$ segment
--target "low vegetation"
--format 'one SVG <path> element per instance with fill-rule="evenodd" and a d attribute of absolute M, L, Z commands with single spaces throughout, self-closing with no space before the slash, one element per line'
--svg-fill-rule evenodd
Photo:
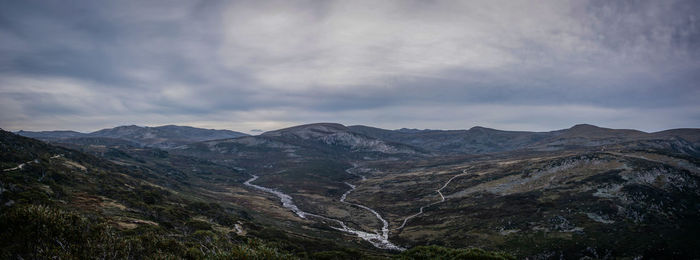
<path fill-rule="evenodd" d="M 410 249 L 402 253 L 397 257 L 398 259 L 415 260 L 444 259 L 453 259 L 476 260 L 501 260 L 514 259 L 516 258 L 504 252 L 491 252 L 480 249 L 473 248 L 467 249 L 455 249 L 432 245 L 430 246 L 418 246 Z"/>
<path fill-rule="evenodd" d="M 0 215 L 0 230 L 4 231 L 0 239 L 0 257 L 4 259 L 94 259 L 171 259 L 176 258 L 199 259 L 292 259 L 296 257 L 258 239 L 239 237 L 235 234 L 218 232 L 207 228 L 198 227 L 187 236 L 179 236 L 162 229 L 143 226 L 134 230 L 120 231 L 116 229 L 102 218 L 93 216 L 87 216 L 51 207 L 38 205 L 14 206 Z"/>

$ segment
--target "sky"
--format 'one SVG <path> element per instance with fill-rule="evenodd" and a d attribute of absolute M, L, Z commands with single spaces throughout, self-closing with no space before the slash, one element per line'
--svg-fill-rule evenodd
<path fill-rule="evenodd" d="M 215 0 L 117 1 L 0 0 L 0 128 L 13 131 L 70 129 L 87 132 L 110 127 L 135 124 L 149 126 L 173 124 L 256 133 L 305 123 L 334 122 L 350 125 L 361 124 L 384 128 L 467 129 L 476 125 L 507 130 L 548 131 L 585 123 L 614 128 L 630 128 L 648 131 L 700 126 L 700 1 L 604 1 L 520 0 L 450 1 L 411 0 L 397 1 L 219 1 Z"/>

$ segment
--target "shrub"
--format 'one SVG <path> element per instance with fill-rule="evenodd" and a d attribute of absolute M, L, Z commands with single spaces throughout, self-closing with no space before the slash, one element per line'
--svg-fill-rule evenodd
<path fill-rule="evenodd" d="M 14 207 L 0 216 L 0 247 L 3 259 L 17 258 L 38 259 L 59 258 L 64 259 L 79 258 L 83 259 L 99 257 L 112 258 L 125 258 L 128 253 L 126 244 L 117 236 L 112 228 L 105 224 L 96 224 L 81 216 L 73 213 L 38 205 Z"/>
<path fill-rule="evenodd" d="M 211 224 L 210 223 L 198 220 L 191 220 L 187 222 L 186 225 L 189 229 L 193 231 L 202 230 L 212 230 Z"/>
<path fill-rule="evenodd" d="M 417 260 L 426 259 L 461 259 L 478 260 L 515 259 L 514 257 L 502 252 L 491 252 L 480 249 L 473 248 L 467 249 L 455 249 L 432 245 L 430 246 L 418 246 L 405 251 L 398 256 L 399 259 L 413 259 Z"/>

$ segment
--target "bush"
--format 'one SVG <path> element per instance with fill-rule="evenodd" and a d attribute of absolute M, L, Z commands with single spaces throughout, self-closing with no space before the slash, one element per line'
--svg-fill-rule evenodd
<path fill-rule="evenodd" d="M 267 245 L 261 241 L 255 239 L 251 239 L 245 244 L 241 244 L 234 247 L 230 249 L 230 251 L 219 254 L 214 256 L 214 258 L 221 259 L 298 259 L 290 254 L 279 251 L 277 248 L 271 247 Z"/>
<path fill-rule="evenodd" d="M 20 207 L 14 207 L 0 216 L 0 248 L 2 253 L 1 258 L 6 259 L 14 258 L 39 259 L 57 258 L 64 259 L 85 259 L 98 257 L 113 258 L 125 258 L 128 254 L 126 243 L 119 238 L 111 227 L 105 224 L 96 224 L 82 216 L 72 213 L 43 206 L 32 205 Z"/>
<path fill-rule="evenodd" d="M 187 222 L 186 225 L 191 231 L 204 230 L 212 230 L 212 227 L 210 223 L 198 220 L 191 220 Z"/>
<path fill-rule="evenodd" d="M 324 251 L 320 252 L 312 253 L 311 257 L 312 259 L 327 260 L 331 260 L 350 259 L 358 259 L 354 257 L 353 257 L 349 254 L 345 252 L 339 251 Z"/>
<path fill-rule="evenodd" d="M 430 246 L 418 246 L 405 251 L 398 256 L 399 259 L 414 259 L 418 260 L 423 259 L 464 259 L 475 260 L 508 259 L 516 259 L 512 256 L 501 252 L 491 252 L 480 249 L 473 248 L 467 249 L 455 249 L 432 245 Z"/>

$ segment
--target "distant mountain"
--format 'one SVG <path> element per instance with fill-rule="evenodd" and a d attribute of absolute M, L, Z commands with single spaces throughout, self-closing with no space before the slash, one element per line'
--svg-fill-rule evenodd
<path fill-rule="evenodd" d="M 228 130 L 222 130 L 206 129 L 184 126 L 169 125 L 156 127 L 146 127 L 131 125 L 105 129 L 86 134 L 72 131 L 48 131 L 38 132 L 20 131 L 16 134 L 48 141 L 58 141 L 68 143 L 89 144 L 87 143 L 100 144 L 105 143 L 112 144 L 118 141 L 113 139 L 120 139 L 140 146 L 160 148 L 173 148 L 185 144 L 196 142 L 211 140 L 233 138 L 247 136 L 247 134 Z"/>
<path fill-rule="evenodd" d="M 696 144 L 700 143 L 700 129 L 694 128 L 682 128 L 680 129 L 674 129 L 657 132 L 651 134 L 652 136 L 662 138 L 674 137 L 678 137 L 688 141 Z"/>
<path fill-rule="evenodd" d="M 36 131 L 38 132 L 30 131 L 25 131 L 21 130 L 15 133 L 23 136 L 38 139 L 56 139 L 69 138 L 82 137 L 87 136 L 87 134 L 74 131 Z"/>
<path fill-rule="evenodd" d="M 249 136 L 243 133 L 226 130 L 217 130 L 171 125 L 157 127 L 123 126 L 101 130 L 91 133 L 83 133 L 72 131 L 46 131 L 40 132 L 20 131 L 16 134 L 52 142 L 114 146 L 137 146 L 170 149 L 188 144 L 218 140 L 199 147 L 210 149 L 221 143 L 229 148 L 217 148 L 218 150 L 239 151 L 261 148 L 283 147 L 288 154 L 301 148 L 307 152 L 357 152 L 387 154 L 420 155 L 436 154 L 480 154 L 504 152 L 518 150 L 554 151 L 579 147 L 584 148 L 610 146 L 633 142 L 637 148 L 665 146 L 689 154 L 700 153 L 700 129 L 675 129 L 652 133 L 647 133 L 637 130 L 605 128 L 587 124 L 579 124 L 567 129 L 546 132 L 506 131 L 476 126 L 467 130 L 431 130 L 407 129 L 389 130 L 362 125 L 346 126 L 335 123 L 316 123 L 297 126 L 266 132 L 261 135 L 235 141 L 227 139 Z"/>
<path fill-rule="evenodd" d="M 171 151 L 176 153 L 230 162 L 235 161 L 240 164 L 246 164 L 264 161 L 280 163 L 284 161 L 294 161 L 319 159 L 324 160 L 336 160 L 417 156 L 424 156 L 428 154 L 426 151 L 409 145 L 382 140 L 353 132 L 343 125 L 330 123 L 319 123 L 298 126 L 267 132 L 257 136 L 249 136 L 236 138 L 205 141 L 185 145 Z"/>
<path fill-rule="evenodd" d="M 180 126 L 170 125 L 155 127 L 143 127 L 133 125 L 129 126 L 123 126 L 101 130 L 91 133 L 90 136 L 95 137 L 103 137 L 118 138 L 138 143 L 145 146 L 161 148 L 173 148 L 185 144 L 195 142 L 211 140 L 233 138 L 247 136 L 247 134 L 228 130 L 220 130 L 196 128 L 187 126 Z"/>
<path fill-rule="evenodd" d="M 418 129 L 412 128 L 414 129 L 405 128 L 401 128 L 394 131 L 405 133 L 417 133 L 431 131 L 433 130 L 427 129 Z"/>
<path fill-rule="evenodd" d="M 594 125 L 586 124 L 577 124 L 570 128 L 553 132 L 560 133 L 564 136 L 569 137 L 584 137 L 603 138 L 616 137 L 627 138 L 638 137 L 647 135 L 647 133 L 641 131 L 628 129 L 615 129 L 599 127 Z"/>
<path fill-rule="evenodd" d="M 481 127 L 474 127 L 468 130 L 423 130 L 419 131 L 389 130 L 365 126 L 350 126 L 349 128 L 354 132 L 381 139 L 414 146 L 438 153 L 487 153 L 513 150 L 526 147 L 549 136 L 549 134 L 544 133 L 517 131 L 504 131 Z"/>
<path fill-rule="evenodd" d="M 559 150 L 577 147 L 593 147 L 632 142 L 648 143 L 654 140 L 662 140 L 667 141 L 674 139 L 682 146 L 687 146 L 688 152 L 700 147 L 700 129 L 676 129 L 653 133 L 647 133 L 636 130 L 603 128 L 587 124 L 579 124 L 567 129 L 547 132 L 506 131 L 480 127 L 474 127 L 468 130 L 430 130 L 408 131 L 404 129 L 396 130 L 389 130 L 360 125 L 347 127 L 353 132 L 379 139 L 413 146 L 428 150 L 435 153 L 444 154 L 464 153 L 475 154 L 510 151 L 522 149 L 537 150 Z"/>
<path fill-rule="evenodd" d="M 674 150 L 680 153 L 692 155 L 700 155 L 700 129 L 677 129 L 669 130 L 653 133 L 648 133 L 636 130 L 626 129 L 616 129 L 604 128 L 592 125 L 584 124 L 580 124 L 567 129 L 549 132 L 550 136 L 533 144 L 530 145 L 530 149 L 539 150 L 561 150 L 579 147 L 614 147 L 618 146 L 635 147 L 635 149 L 648 149 L 652 148 L 656 149 L 660 148 Z"/>
<path fill-rule="evenodd" d="M 292 127 L 263 133 L 261 136 L 280 140 L 284 140 L 291 143 L 300 142 L 298 141 L 321 143 L 327 145 L 346 148 L 352 151 L 369 152 L 376 152 L 388 154 L 414 154 L 421 153 L 416 148 L 406 144 L 396 143 L 389 140 L 385 140 L 352 131 L 351 129 L 343 125 L 334 123 L 317 123 Z"/>

